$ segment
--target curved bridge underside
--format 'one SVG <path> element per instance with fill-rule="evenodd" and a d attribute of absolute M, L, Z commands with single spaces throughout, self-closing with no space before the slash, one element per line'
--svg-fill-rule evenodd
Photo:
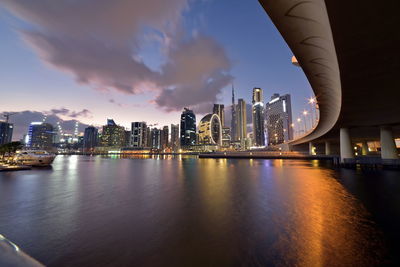
<path fill-rule="evenodd" d="M 400 86 L 398 81 L 400 74 L 400 35 L 397 31 L 400 24 L 400 19 L 397 0 L 379 1 L 364 1 L 361 7 L 360 1 L 334 0 L 259 0 L 289 46 L 296 57 L 310 83 L 318 102 L 320 110 L 320 122 L 313 132 L 306 136 L 290 143 L 294 145 L 311 141 L 320 138 L 330 138 L 337 135 L 338 129 L 342 127 L 357 128 L 359 133 L 367 137 L 370 130 L 370 136 L 375 135 L 374 127 L 384 125 L 400 126 Z"/>

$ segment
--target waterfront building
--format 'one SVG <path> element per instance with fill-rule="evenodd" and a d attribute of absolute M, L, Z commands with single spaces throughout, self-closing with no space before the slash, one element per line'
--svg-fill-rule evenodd
<path fill-rule="evenodd" d="M 129 147 L 131 135 L 131 131 L 130 130 L 126 130 L 124 131 L 125 135 L 124 142 L 123 146 L 125 147 Z"/>
<path fill-rule="evenodd" d="M 232 84 L 232 97 L 231 114 L 231 139 L 232 141 L 236 141 L 237 139 L 236 132 L 237 134 L 237 123 L 236 108 L 235 99 L 234 88 Z"/>
<path fill-rule="evenodd" d="M 164 149 L 168 148 L 169 146 L 169 128 L 168 126 L 164 126 L 162 129 L 161 136 L 161 148 Z"/>
<path fill-rule="evenodd" d="M 226 126 L 225 125 L 225 121 L 224 106 L 223 104 L 214 104 L 213 109 L 213 114 L 217 114 L 219 116 L 221 123 L 222 127 Z"/>
<path fill-rule="evenodd" d="M 173 152 L 177 152 L 178 151 L 180 146 L 179 145 L 179 124 L 171 124 L 171 147 Z"/>
<path fill-rule="evenodd" d="M 0 122 L 0 145 L 6 144 L 11 142 L 12 141 L 13 129 L 13 124 L 6 122 Z"/>
<path fill-rule="evenodd" d="M 126 136 L 124 127 L 117 125 L 112 119 L 108 119 L 107 124 L 108 125 L 103 126 L 101 138 L 101 146 L 112 147 L 123 147 L 126 143 Z"/>
<path fill-rule="evenodd" d="M 147 127 L 146 122 L 132 122 L 131 125 L 130 145 L 130 147 L 137 148 L 143 148 L 148 147 L 147 140 Z"/>
<path fill-rule="evenodd" d="M 52 149 L 53 143 L 54 129 L 52 125 L 48 123 L 40 122 L 32 122 L 29 127 L 28 134 L 28 147 L 40 149 L 48 150 Z"/>
<path fill-rule="evenodd" d="M 243 149 L 245 146 L 245 141 L 247 134 L 247 129 L 246 110 L 246 104 L 244 100 L 239 98 L 236 112 L 237 120 L 237 141 L 239 141 L 242 145 Z"/>
<path fill-rule="evenodd" d="M 218 115 L 216 114 L 208 114 L 202 118 L 199 124 L 198 137 L 199 135 L 199 144 L 206 145 L 213 145 L 222 146 L 222 127 L 220 119 Z"/>
<path fill-rule="evenodd" d="M 88 126 L 90 127 L 85 128 L 84 132 L 83 141 L 83 147 L 84 151 L 93 151 L 96 146 L 97 146 L 98 142 L 98 129 L 92 126 Z"/>
<path fill-rule="evenodd" d="M 222 127 L 222 146 L 225 147 L 230 147 L 231 139 L 231 131 L 230 127 Z"/>
<path fill-rule="evenodd" d="M 151 148 L 152 146 L 151 132 L 151 128 L 149 127 L 147 127 L 146 130 L 146 146 L 147 148 Z"/>
<path fill-rule="evenodd" d="M 192 110 L 188 109 L 189 108 L 184 108 L 184 110 L 181 115 L 180 132 L 180 143 L 182 148 L 187 148 L 196 144 L 196 119 L 195 115 Z"/>
<path fill-rule="evenodd" d="M 253 130 L 253 134 L 254 140 L 253 145 L 256 146 L 260 147 L 261 146 L 265 146 L 264 120 L 264 112 L 263 93 L 261 88 L 253 88 L 252 107 L 252 116 Z"/>
<path fill-rule="evenodd" d="M 161 149 L 161 134 L 162 130 L 156 128 L 152 128 L 154 129 L 151 129 L 151 148 L 153 149 L 157 149 L 157 150 Z"/>
<path fill-rule="evenodd" d="M 271 99 L 266 105 L 266 119 L 268 139 L 268 145 L 272 145 L 281 144 L 288 141 L 293 139 L 292 117 L 291 102 L 291 98 L 289 94 L 286 94 L 282 96 L 278 94 L 274 94 Z"/>

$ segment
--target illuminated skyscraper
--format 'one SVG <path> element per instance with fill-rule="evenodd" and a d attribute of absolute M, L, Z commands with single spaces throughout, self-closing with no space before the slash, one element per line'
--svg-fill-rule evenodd
<path fill-rule="evenodd" d="M 266 105 L 266 116 L 268 139 L 268 145 L 272 145 L 279 144 L 286 142 L 293 139 L 292 119 L 291 102 L 291 98 L 289 94 L 281 96 L 278 94 L 274 94 L 271 99 Z"/>
<path fill-rule="evenodd" d="M 196 144 L 196 119 L 195 115 L 192 110 L 187 109 L 189 108 L 184 108 L 184 112 L 183 110 L 181 117 L 180 132 L 180 143 L 182 148 L 191 146 Z"/>
<path fill-rule="evenodd" d="M 179 124 L 171 124 L 171 138 L 170 145 L 173 151 L 176 152 L 178 151 L 180 146 L 178 145 L 180 144 L 179 139 Z"/>
<path fill-rule="evenodd" d="M 223 127 L 222 130 L 222 146 L 225 147 L 229 147 L 231 142 L 231 131 L 230 127 Z"/>
<path fill-rule="evenodd" d="M 0 145 L 6 144 L 11 142 L 12 140 L 13 128 L 13 124 L 6 122 L 0 122 Z"/>
<path fill-rule="evenodd" d="M 246 110 L 246 104 L 244 100 L 239 98 L 236 112 L 237 116 L 237 140 L 241 142 L 242 149 L 243 148 L 244 148 L 246 136 L 247 136 L 247 129 Z"/>
<path fill-rule="evenodd" d="M 83 145 L 84 151 L 92 151 L 97 146 L 98 142 L 98 129 L 92 126 L 90 126 L 84 129 Z"/>
<path fill-rule="evenodd" d="M 223 128 L 225 124 L 225 122 L 224 105 L 222 104 L 214 104 L 213 109 L 213 114 L 217 114 L 219 117 Z"/>
<path fill-rule="evenodd" d="M 126 140 L 126 136 L 124 127 L 120 126 L 115 123 L 113 119 L 108 119 L 107 121 L 107 125 L 103 126 L 101 138 L 101 145 L 107 147 L 121 147 L 125 146 Z"/>
<path fill-rule="evenodd" d="M 168 126 L 164 126 L 161 133 L 161 148 L 164 149 L 168 148 L 169 146 L 169 128 Z"/>
<path fill-rule="evenodd" d="M 152 128 L 154 129 L 151 129 L 151 148 L 154 149 L 161 149 L 161 134 L 162 130 L 156 128 Z"/>
<path fill-rule="evenodd" d="M 49 150 L 53 147 L 53 142 L 54 130 L 52 125 L 48 123 L 38 122 L 32 122 L 29 127 L 28 133 L 29 139 L 28 143 L 28 147 Z"/>
<path fill-rule="evenodd" d="M 231 139 L 232 141 L 236 141 L 237 139 L 237 121 L 236 106 L 235 101 L 234 88 L 232 84 L 232 96 L 231 117 Z"/>
<path fill-rule="evenodd" d="M 220 119 L 218 115 L 216 114 L 208 114 L 202 118 L 199 124 L 198 134 L 199 136 L 199 143 L 205 145 L 213 145 L 222 146 L 222 128 Z"/>
<path fill-rule="evenodd" d="M 131 125 L 131 129 L 130 146 L 134 148 L 142 148 L 147 147 L 147 130 L 146 132 L 147 127 L 146 122 L 132 122 Z"/>
<path fill-rule="evenodd" d="M 264 120 L 264 111 L 263 96 L 262 89 L 260 88 L 253 88 L 252 107 L 252 114 L 253 130 L 254 146 L 265 146 Z"/>

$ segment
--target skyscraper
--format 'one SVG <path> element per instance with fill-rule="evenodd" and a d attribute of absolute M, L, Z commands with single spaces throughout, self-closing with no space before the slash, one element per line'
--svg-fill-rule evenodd
<path fill-rule="evenodd" d="M 132 122 L 131 125 L 131 129 L 130 146 L 134 148 L 142 148 L 147 147 L 147 130 L 146 132 L 147 127 L 146 122 Z"/>
<path fill-rule="evenodd" d="M 28 133 L 29 139 L 28 143 L 28 147 L 49 150 L 52 148 L 53 142 L 54 130 L 52 125 L 48 123 L 38 122 L 32 122 L 29 127 Z"/>
<path fill-rule="evenodd" d="M 84 129 L 83 145 L 84 151 L 92 151 L 97 146 L 98 140 L 98 129 L 92 126 L 90 126 Z"/>
<path fill-rule="evenodd" d="M 205 145 L 213 145 L 222 146 L 222 128 L 220 119 L 218 115 L 216 114 L 208 114 L 202 118 L 199 124 L 198 131 L 199 143 Z"/>
<path fill-rule="evenodd" d="M 235 101 L 234 88 L 232 84 L 232 96 L 231 117 L 231 139 L 232 141 L 236 141 L 237 139 L 237 124 L 236 107 Z"/>
<path fill-rule="evenodd" d="M 152 146 L 151 132 L 151 128 L 149 127 L 147 127 L 146 130 L 146 145 L 145 147 L 151 148 Z"/>
<path fill-rule="evenodd" d="M 182 148 L 191 146 L 196 144 L 196 119 L 195 115 L 192 110 L 187 109 L 189 108 L 184 108 L 184 110 L 181 115 L 180 136 L 180 143 Z"/>
<path fill-rule="evenodd" d="M 272 145 L 279 144 L 286 142 L 293 139 L 292 119 L 291 102 L 291 98 L 289 94 L 281 96 L 278 94 L 274 94 L 271 99 L 266 105 L 266 116 L 268 139 L 268 145 Z"/>
<path fill-rule="evenodd" d="M 168 126 L 164 126 L 161 133 L 161 148 L 164 149 L 168 148 L 169 146 L 169 128 Z"/>
<path fill-rule="evenodd" d="M 254 145 L 257 146 L 265 146 L 264 122 L 264 109 L 263 98 L 262 89 L 260 88 L 253 88 L 252 107 L 252 111 L 253 131 Z"/>
<path fill-rule="evenodd" d="M 103 126 L 101 138 L 101 145 L 107 147 L 123 147 L 125 144 L 126 140 L 126 136 L 124 127 L 120 126 L 115 123 L 113 119 L 108 119 L 107 121 L 107 125 Z"/>
<path fill-rule="evenodd" d="M 152 128 L 154 129 L 151 129 L 151 148 L 154 149 L 161 149 L 161 134 L 162 130 L 156 128 Z"/>
<path fill-rule="evenodd" d="M 245 141 L 247 134 L 247 129 L 246 110 L 246 104 L 244 100 L 239 98 L 236 112 L 237 116 L 237 140 L 240 141 L 242 147 L 243 149 L 245 145 Z"/>
<path fill-rule="evenodd" d="M 222 146 L 224 147 L 228 147 L 230 146 L 231 138 L 231 131 L 230 127 L 223 127 L 222 130 Z"/>
<path fill-rule="evenodd" d="M 12 140 L 13 128 L 13 124 L 6 122 L 0 122 L 0 145 L 6 144 L 11 142 Z"/>
<path fill-rule="evenodd" d="M 219 117 L 223 128 L 225 124 L 225 122 L 224 105 L 222 104 L 214 104 L 213 109 L 213 114 L 217 114 Z"/>
<path fill-rule="evenodd" d="M 180 144 L 179 139 L 179 124 L 171 124 L 171 142 L 170 140 L 171 147 L 174 152 L 176 152 L 178 151 L 180 146 L 178 145 Z"/>

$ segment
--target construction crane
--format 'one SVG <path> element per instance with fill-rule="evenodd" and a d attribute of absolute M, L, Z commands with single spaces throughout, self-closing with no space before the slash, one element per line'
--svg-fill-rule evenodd
<path fill-rule="evenodd" d="M 4 118 L 5 116 L 6 120 L 5 122 L 8 123 L 9 121 L 9 117 L 17 113 L 4 113 L 3 116 Z"/>

